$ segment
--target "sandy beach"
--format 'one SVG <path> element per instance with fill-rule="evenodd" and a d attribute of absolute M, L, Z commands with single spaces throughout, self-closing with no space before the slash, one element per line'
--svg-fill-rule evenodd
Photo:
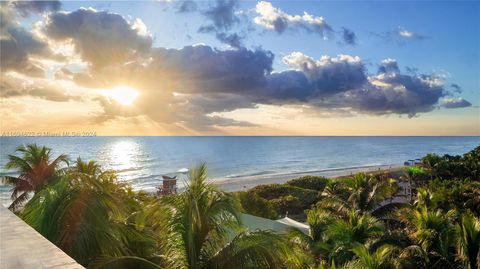
<path fill-rule="evenodd" d="M 404 166 L 401 164 L 394 164 L 390 165 L 366 166 L 350 168 L 336 168 L 314 171 L 303 172 L 283 174 L 267 175 L 221 179 L 213 179 L 212 182 L 223 190 L 230 192 L 240 191 L 249 189 L 259 185 L 274 184 L 279 184 L 284 183 L 292 179 L 308 175 L 315 176 L 323 176 L 329 178 L 334 178 L 353 174 L 361 172 L 367 172 L 386 171 L 388 170 L 393 171 L 401 169 Z"/>

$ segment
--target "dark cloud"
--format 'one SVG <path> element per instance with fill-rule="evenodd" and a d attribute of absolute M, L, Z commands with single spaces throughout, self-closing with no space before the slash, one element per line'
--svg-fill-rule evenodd
<path fill-rule="evenodd" d="M 60 1 L 45 1 L 41 0 L 33 1 L 25 1 L 21 0 L 23 1 L 15 1 L 14 0 L 13 5 L 18 12 L 23 16 L 29 16 L 33 14 L 37 14 L 46 12 L 47 11 L 56 11 L 60 9 L 61 5 Z"/>
<path fill-rule="evenodd" d="M 440 98 L 444 97 L 448 92 L 444 87 L 444 83 L 442 79 L 434 74 L 430 75 L 422 74 L 402 74 L 399 69 L 396 61 L 392 59 L 388 59 L 383 61 L 379 68 L 378 75 L 369 78 L 369 83 L 357 90 L 351 92 L 346 99 L 353 107 L 361 111 L 370 112 L 376 114 L 405 114 L 412 117 L 419 113 L 431 111 L 435 108 L 438 103 Z"/>
<path fill-rule="evenodd" d="M 357 45 L 357 38 L 355 32 L 354 32 L 351 30 L 344 27 L 342 29 L 342 35 L 343 41 L 345 44 L 352 45 Z"/>
<path fill-rule="evenodd" d="M 468 101 L 462 98 L 447 98 L 443 100 L 442 108 L 443 107 L 444 107 L 448 109 L 460 108 L 469 107 L 473 105 Z"/>
<path fill-rule="evenodd" d="M 186 0 L 184 1 L 180 1 L 179 4 L 177 11 L 179 13 L 188 13 L 192 12 L 197 11 L 198 6 L 197 5 L 194 1 L 190 0 Z"/>
<path fill-rule="evenodd" d="M 188 46 L 178 50 L 174 49 L 157 48 L 153 50 L 152 55 L 153 62 L 147 67 L 159 73 L 168 73 L 169 77 L 180 82 L 179 87 L 179 91 L 190 93 L 220 92 L 227 93 L 238 93 L 252 91 L 266 83 L 265 76 L 272 71 L 273 55 L 271 52 L 262 50 L 250 50 L 243 48 L 236 50 L 217 50 L 205 45 L 199 45 L 197 46 Z"/>
<path fill-rule="evenodd" d="M 20 25 L 15 19 L 15 14 L 8 3 L 1 3 L 0 18 L 1 22 L 0 35 L 0 59 L 2 68 L 2 72 L 14 71 L 35 76 L 39 76 L 43 75 L 43 71 L 41 67 L 33 63 L 30 59 L 31 56 L 37 56 L 46 57 L 51 54 L 50 50 L 45 42 Z"/>
<path fill-rule="evenodd" d="M 23 28 L 17 27 L 9 27 L 7 30 L 9 38 L 0 40 L 0 58 L 2 65 L 2 72 L 7 71 L 15 71 L 36 76 L 42 75 L 43 71 L 40 67 L 32 63 L 29 58 L 32 55 L 41 55 L 46 53 L 49 51 L 46 44 L 42 41 L 35 37 L 29 32 Z"/>
<path fill-rule="evenodd" d="M 216 0 L 216 4 L 212 6 L 207 10 L 204 13 L 205 16 L 210 19 L 214 28 L 220 31 L 226 31 L 230 30 L 233 26 L 239 22 L 239 19 L 235 13 L 235 11 L 238 7 L 238 0 Z"/>
<path fill-rule="evenodd" d="M 315 33 L 319 35 L 323 38 L 327 38 L 334 34 L 332 28 L 323 17 L 316 17 L 306 12 L 302 15 L 291 15 L 286 13 L 278 8 L 274 7 L 270 2 L 264 1 L 259 1 L 256 6 L 255 11 L 257 15 L 254 19 L 255 23 L 269 30 L 273 30 L 279 34 L 289 31 L 296 32 L 300 30 L 303 30 L 310 33 Z"/>
<path fill-rule="evenodd" d="M 237 33 L 231 33 L 231 34 L 220 32 L 221 33 L 216 33 L 216 38 L 223 43 L 230 45 L 231 47 L 238 48 L 242 47 L 242 41 L 244 38 L 244 36 L 242 36 Z"/>
<path fill-rule="evenodd" d="M 462 89 L 458 84 L 452 83 L 451 82 L 450 87 L 454 89 L 452 90 L 457 93 L 462 93 Z"/>
<path fill-rule="evenodd" d="M 365 83 L 367 79 L 366 75 L 365 68 L 359 57 L 354 57 L 347 55 L 340 55 L 337 57 L 331 57 L 325 56 L 318 60 L 316 60 L 299 52 L 295 52 L 283 58 L 283 62 L 289 66 L 298 70 L 302 71 L 309 80 L 313 89 L 312 96 L 323 96 L 330 95 L 357 88 Z"/>
<path fill-rule="evenodd" d="M 304 73 L 300 71 L 290 70 L 277 73 L 273 73 L 268 76 L 268 83 L 266 87 L 260 91 L 258 96 L 256 96 L 257 102 L 268 104 L 284 104 L 302 102 L 307 102 L 315 90 L 312 84 Z"/>
<path fill-rule="evenodd" d="M 87 61 L 95 67 L 101 67 L 115 63 L 122 63 L 133 60 L 150 49 L 152 42 L 151 36 L 146 32 L 146 28 L 140 20 L 129 22 L 119 14 L 83 8 L 72 12 L 59 12 L 49 15 L 45 25 L 44 32 L 48 37 L 58 41 L 67 41 L 71 40 L 75 46 L 76 51 Z"/>
<path fill-rule="evenodd" d="M 213 33 L 217 39 L 221 42 L 229 45 L 235 48 L 239 48 L 242 47 L 243 39 L 245 38 L 245 34 L 243 34 L 232 32 L 232 28 L 240 23 L 241 19 L 236 13 L 239 5 L 237 0 L 216 0 L 215 4 L 209 7 L 206 11 L 201 13 L 211 22 L 209 24 L 201 26 L 198 30 L 198 32 L 203 33 Z"/>
<path fill-rule="evenodd" d="M 382 62 L 378 69 L 378 74 L 396 74 L 400 72 L 400 70 L 399 68 L 396 60 L 392 59 L 389 58 L 382 61 Z M 417 72 L 411 69 L 408 69 L 409 72 Z"/>
<path fill-rule="evenodd" d="M 402 73 L 396 61 L 392 59 L 385 59 L 380 65 L 377 74 L 370 76 L 360 58 L 347 55 L 340 55 L 336 57 L 324 56 L 317 60 L 298 52 L 285 56 L 282 61 L 293 69 L 273 73 L 273 53 L 263 50 L 249 50 L 244 48 L 233 50 L 219 50 L 203 45 L 173 49 L 156 48 L 152 50 L 152 61 L 147 66 L 137 66 L 124 72 L 130 75 L 139 74 L 131 80 L 141 81 L 145 88 L 138 100 L 139 113 L 148 115 L 153 119 L 160 122 L 180 122 L 191 127 L 199 122 L 206 123 L 212 120 L 211 113 L 226 112 L 244 108 L 253 108 L 259 104 L 276 105 L 300 105 L 305 104 L 322 111 L 328 110 L 330 115 L 339 111 L 342 115 L 359 113 L 368 114 L 392 114 L 414 116 L 437 108 L 440 100 L 449 94 L 441 77 L 435 75 Z M 113 71 L 104 77 L 124 77 L 120 72 Z M 93 81 L 105 81 L 105 78 L 92 77 Z M 158 103 L 163 104 L 162 109 L 158 109 Z"/>

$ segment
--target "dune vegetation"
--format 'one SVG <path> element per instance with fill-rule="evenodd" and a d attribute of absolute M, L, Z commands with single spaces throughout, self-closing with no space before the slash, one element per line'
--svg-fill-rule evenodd
<path fill-rule="evenodd" d="M 178 194 L 159 196 L 134 191 L 130 185 L 117 179 L 116 171 L 106 170 L 94 161 L 70 160 L 66 155 L 52 156 L 50 149 L 33 144 L 19 147 L 15 154 L 10 155 L 6 168 L 17 170 L 18 176 L 4 176 L 3 182 L 12 186 L 12 210 L 27 223 L 81 264 L 89 268 L 339 268 L 480 268 L 480 146 L 461 156 L 427 154 L 418 166 L 408 167 L 399 175 L 384 173 L 367 174 L 363 173 L 337 179 L 310 176 L 292 180 L 284 184 L 258 186 L 245 192 L 229 193 L 220 190 L 207 180 L 207 168 L 203 164 L 190 171 L 188 186 Z M 283 233 L 267 230 L 250 230 L 241 222 L 241 212 L 275 220 L 287 214 L 310 225 L 310 233 L 306 234 L 294 229 Z"/>

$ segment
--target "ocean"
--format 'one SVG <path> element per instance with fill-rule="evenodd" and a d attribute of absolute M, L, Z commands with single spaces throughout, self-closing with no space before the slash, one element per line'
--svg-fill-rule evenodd
<path fill-rule="evenodd" d="M 58 154 L 66 154 L 73 160 L 80 156 L 83 160 L 97 160 L 104 168 L 116 170 L 120 179 L 130 182 L 135 189 L 153 190 L 158 186 L 162 175 L 177 175 L 181 178 L 186 170 L 203 162 L 207 164 L 209 177 L 214 181 L 243 180 L 247 181 L 257 176 L 274 175 L 285 175 L 303 172 L 314 172 L 332 169 L 402 164 L 405 160 L 420 158 L 428 153 L 447 154 L 462 154 L 480 145 L 480 137 L 230 137 L 210 137 L 0 137 L 0 174 L 15 175 L 15 171 L 4 170 L 4 166 L 8 159 L 8 154 L 12 154 L 19 145 L 33 143 L 50 147 L 55 158 Z M 0 185 L 0 203 L 5 204 L 8 199 L 10 187 Z"/>

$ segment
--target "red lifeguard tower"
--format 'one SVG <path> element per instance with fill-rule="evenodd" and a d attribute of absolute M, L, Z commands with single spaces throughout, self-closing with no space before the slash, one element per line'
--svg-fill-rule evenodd
<path fill-rule="evenodd" d="M 162 176 L 163 182 L 162 186 L 159 187 L 158 194 L 163 195 L 176 194 L 177 192 L 177 181 L 176 176 L 172 177 L 166 176 Z"/>

